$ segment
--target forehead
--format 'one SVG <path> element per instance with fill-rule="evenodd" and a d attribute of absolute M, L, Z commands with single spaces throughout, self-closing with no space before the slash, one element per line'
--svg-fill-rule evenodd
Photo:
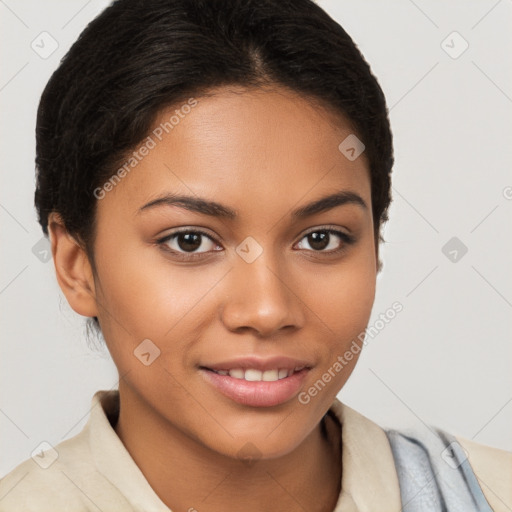
<path fill-rule="evenodd" d="M 248 89 L 232 86 L 213 90 L 208 95 L 195 98 L 195 102 L 184 102 L 161 111 L 147 137 L 135 150 L 138 154 L 121 180 L 106 196 L 101 208 L 115 207 L 127 214 L 132 214 L 145 203 L 166 192 L 176 192 L 216 199 L 222 198 L 224 203 L 233 205 L 237 210 L 252 207 L 277 211 L 279 204 L 284 209 L 304 198 L 305 202 L 324 193 L 339 190 L 351 190 L 361 194 L 370 205 L 370 180 L 367 160 L 364 153 L 352 162 L 340 151 L 339 146 L 347 137 L 355 135 L 350 122 L 338 113 L 330 111 L 318 103 L 286 89 Z"/>

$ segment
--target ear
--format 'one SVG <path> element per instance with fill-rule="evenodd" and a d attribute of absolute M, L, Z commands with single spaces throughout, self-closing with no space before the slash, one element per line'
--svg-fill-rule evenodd
<path fill-rule="evenodd" d="M 57 281 L 69 304 L 75 312 L 87 317 L 98 316 L 98 313 L 92 268 L 85 251 L 67 231 L 59 214 L 51 212 L 48 219 L 48 228 Z"/>

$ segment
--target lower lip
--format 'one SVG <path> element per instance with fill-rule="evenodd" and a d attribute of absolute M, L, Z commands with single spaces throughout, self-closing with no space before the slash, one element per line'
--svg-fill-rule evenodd
<path fill-rule="evenodd" d="M 269 407 L 281 404 L 291 399 L 297 395 L 307 374 L 310 369 L 305 368 L 302 370 L 294 373 L 290 376 L 279 380 L 270 382 L 266 381 L 248 381 L 218 374 L 211 370 L 201 369 L 201 372 L 204 378 L 225 396 L 240 404 L 255 407 Z"/>

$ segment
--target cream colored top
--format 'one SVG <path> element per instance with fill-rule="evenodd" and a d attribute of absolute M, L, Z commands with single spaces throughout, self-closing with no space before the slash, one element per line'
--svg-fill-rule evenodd
<path fill-rule="evenodd" d="M 30 458 L 20 464 L 0 480 L 0 512 L 53 512 L 57 511 L 84 512 L 170 511 L 154 491 L 120 440 L 111 424 L 115 424 L 119 394 L 117 390 L 101 390 L 94 393 L 89 420 L 80 433 L 60 443 L 52 449 L 34 457 L 40 464 Z M 334 512 L 397 512 L 401 510 L 401 504 L 398 480 L 391 450 L 384 430 L 370 420 L 335 399 L 331 408 L 342 425 L 342 471 L 341 492 Z M 496 512 L 512 511 L 512 453 L 484 446 L 458 438 L 459 443 L 469 452 L 469 459 L 488 502 Z M 40 467 L 51 463 L 47 468 Z"/>

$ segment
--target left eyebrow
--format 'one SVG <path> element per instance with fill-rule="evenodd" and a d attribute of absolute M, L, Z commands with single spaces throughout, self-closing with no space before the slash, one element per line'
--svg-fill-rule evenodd
<path fill-rule="evenodd" d="M 137 213 L 159 206 L 176 206 L 205 215 L 221 218 L 235 219 L 238 215 L 237 211 L 230 208 L 217 202 L 193 196 L 171 194 L 167 194 L 149 202 L 140 208 Z M 318 199 L 291 212 L 291 216 L 296 219 L 301 219 L 347 204 L 355 204 L 367 210 L 368 206 L 361 196 L 351 191 L 341 191 Z"/>
<path fill-rule="evenodd" d="M 350 191 L 340 191 L 340 192 L 326 196 L 304 206 L 292 211 L 291 216 L 297 219 L 302 219 L 331 209 L 346 204 L 354 204 L 359 206 L 366 210 L 369 208 L 366 203 L 362 198 L 362 197 L 355 193 Z"/>

